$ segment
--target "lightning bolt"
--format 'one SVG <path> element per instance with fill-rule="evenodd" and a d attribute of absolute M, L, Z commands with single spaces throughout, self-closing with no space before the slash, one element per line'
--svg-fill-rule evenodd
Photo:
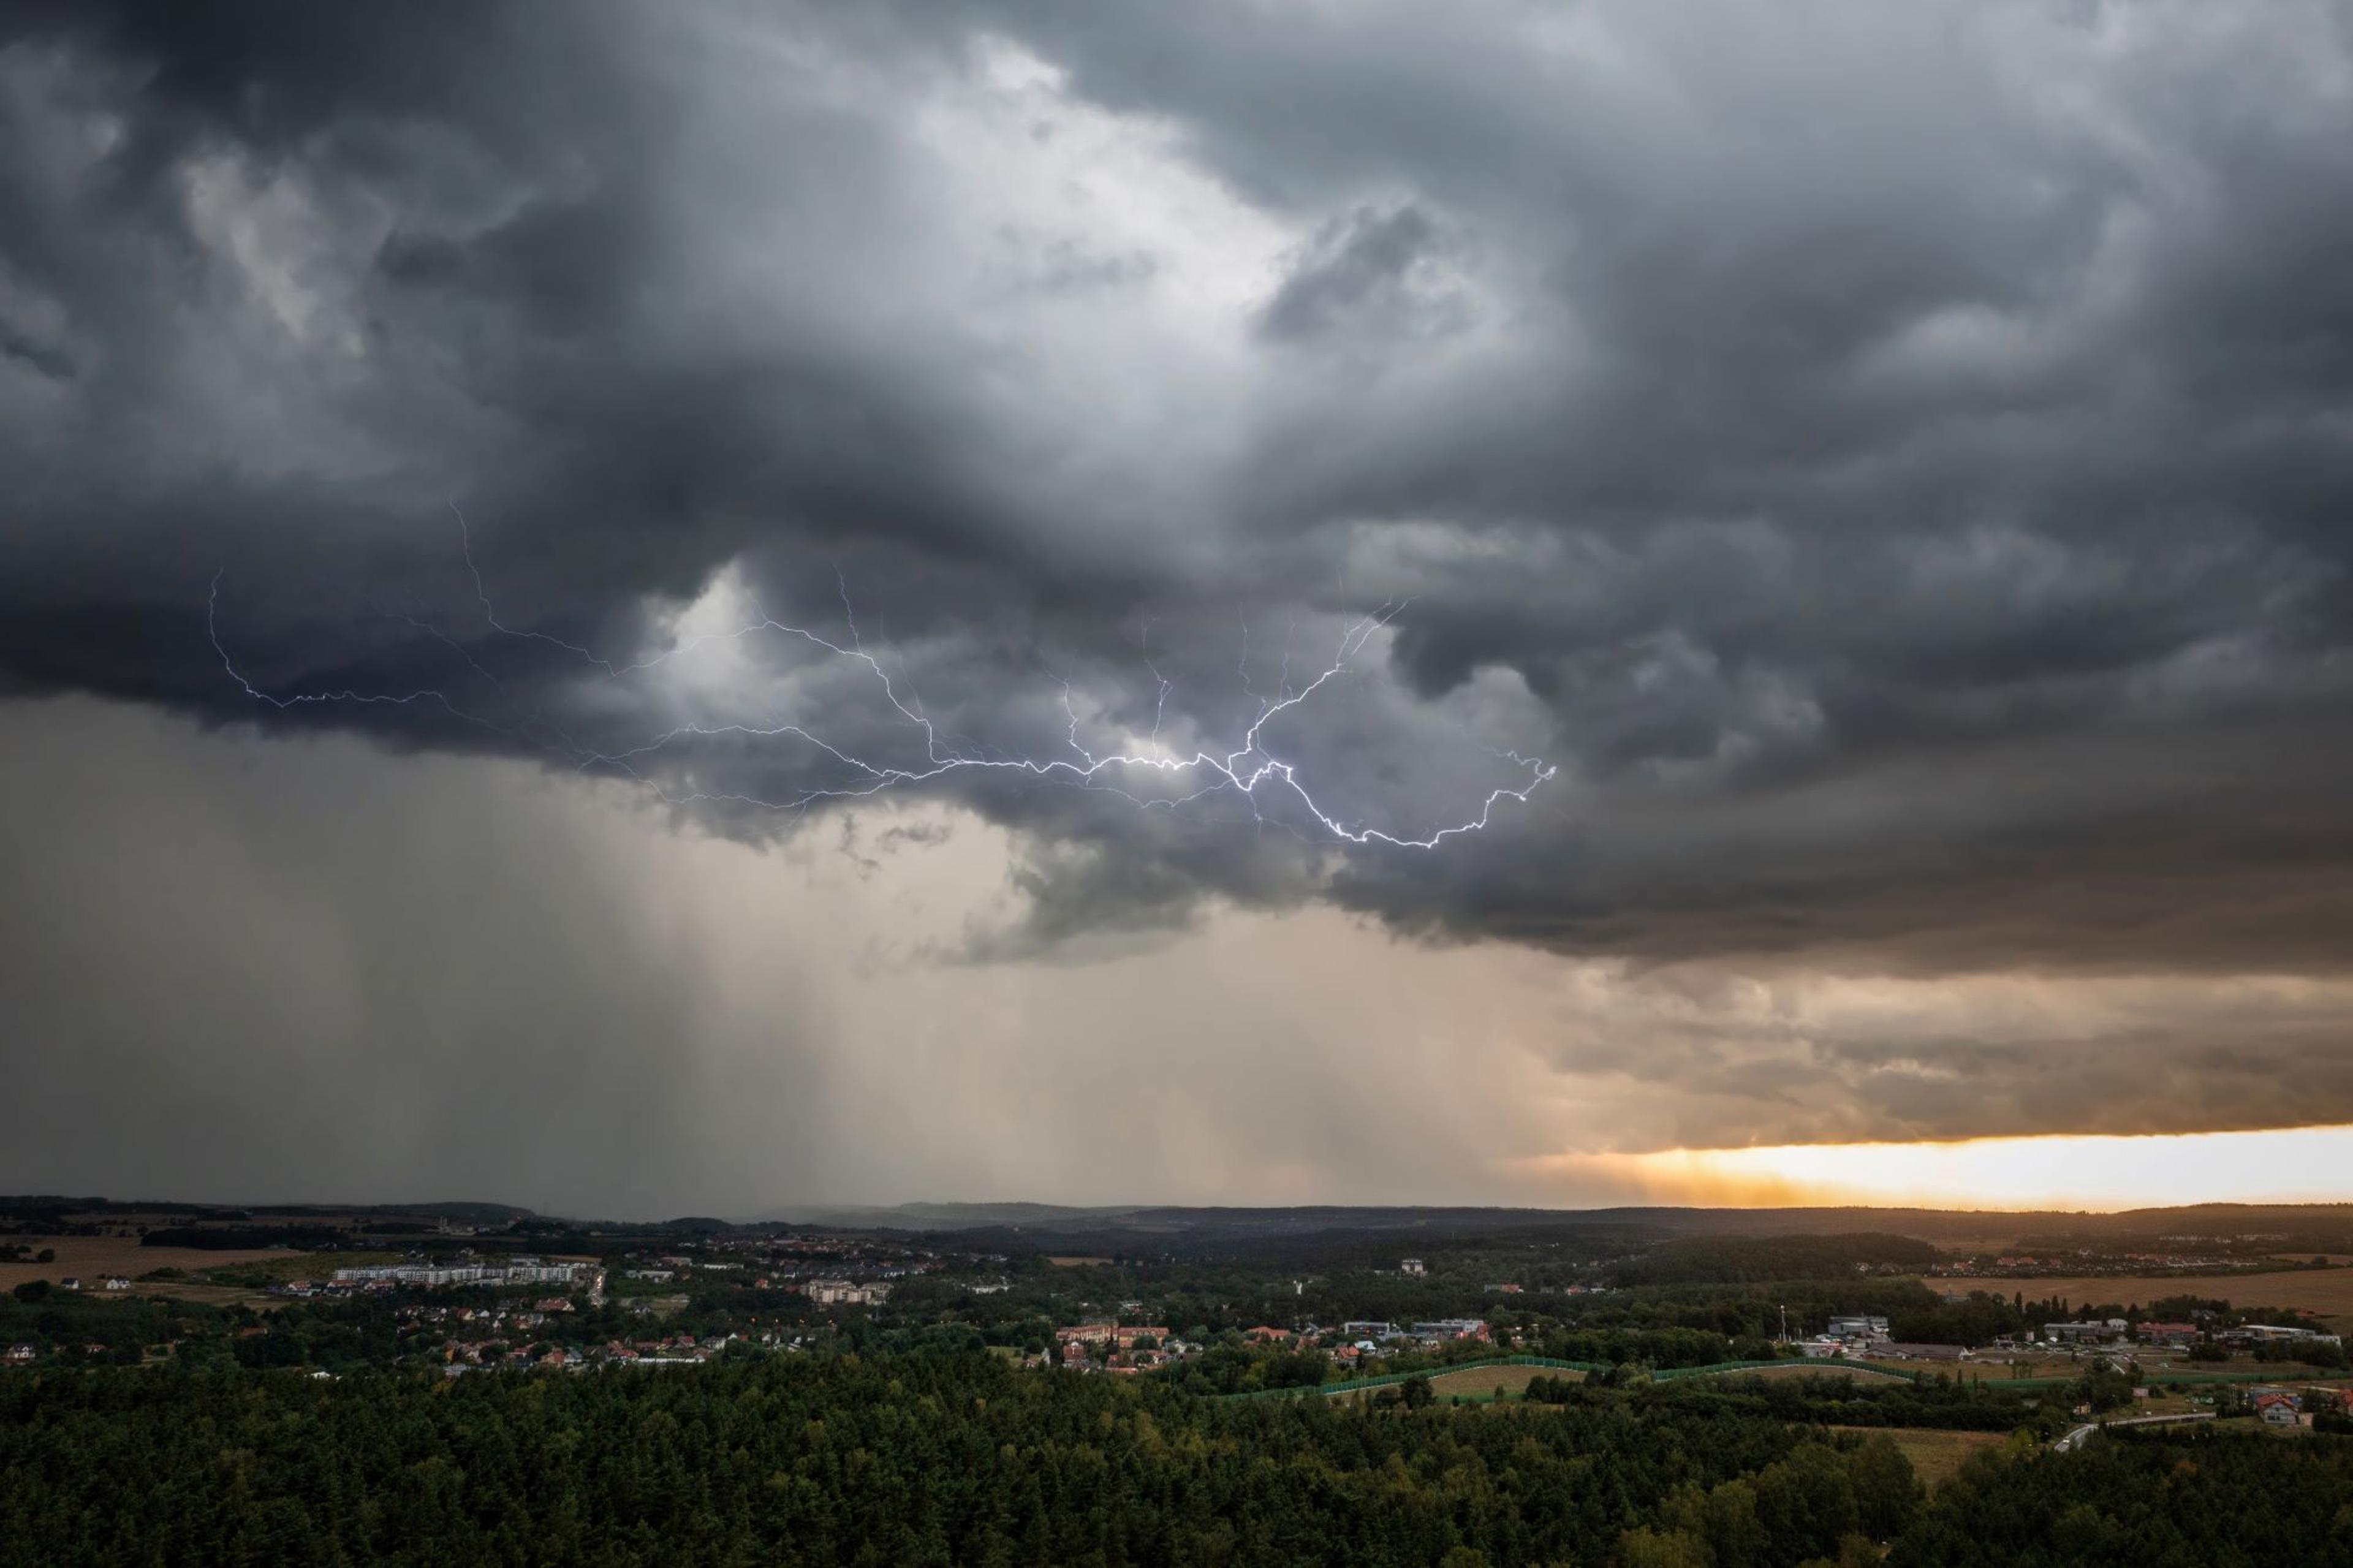
<path fill-rule="evenodd" d="M 1525 773 L 1524 782 L 1490 790 L 1472 816 L 1415 836 L 1350 823 L 1319 805 L 1295 763 L 1276 753 L 1267 731 L 1345 673 L 1373 638 L 1408 607 L 1393 600 L 1346 624 L 1332 658 L 1317 676 L 1293 689 L 1288 638 L 1276 696 L 1249 693 L 1246 624 L 1240 668 L 1244 690 L 1258 703 L 1255 716 L 1229 752 L 1199 747 L 1188 756 L 1173 755 L 1159 739 L 1172 683 L 1151 662 L 1145 626 L 1145 662 L 1158 688 L 1150 752 L 1095 752 L 1083 742 L 1068 680 L 1062 689 L 1070 757 L 990 756 L 945 745 L 921 705 L 902 699 L 899 682 L 861 641 L 846 577 L 836 568 L 849 639 L 846 645 L 808 628 L 778 621 L 754 604 L 754 617 L 731 630 L 703 634 L 643 658 L 619 663 L 551 634 L 502 623 L 476 562 L 465 517 L 454 505 L 463 554 L 488 630 L 504 638 L 548 645 L 614 680 L 647 671 L 702 646 L 765 635 L 800 642 L 829 657 L 863 665 L 896 719 L 920 733 L 925 761 L 918 766 L 870 762 L 797 724 L 683 723 L 623 752 L 602 752 L 574 744 L 534 712 L 524 721 L 555 738 L 541 741 L 461 705 L 437 687 L 382 693 L 343 689 L 280 694 L 258 686 L 240 670 L 219 632 L 220 573 L 214 575 L 207 599 L 207 633 L 226 673 L 249 699 L 278 710 L 334 705 L 430 707 L 520 742 L 582 771 L 608 770 L 637 781 L 667 805 L 726 804 L 790 812 L 931 784 L 955 774 L 999 773 L 1107 791 L 1146 809 L 1176 809 L 1215 795 L 1237 794 L 1262 826 L 1261 792 L 1294 799 L 1335 842 L 1414 850 L 1433 850 L 1451 838 L 1484 830 L 1505 801 L 1523 804 L 1557 772 L 1556 765 L 1510 751 L 1496 754 Z M 852 781 L 836 787 L 810 786 L 780 799 L 702 791 L 674 792 L 638 765 L 685 741 L 723 739 L 795 740 L 825 753 L 848 770 Z M 1140 773 L 1195 784 L 1182 794 L 1138 795 L 1112 781 Z M 438 626 L 404 615 L 396 616 L 455 648 L 470 668 L 503 693 L 497 678 Z"/>

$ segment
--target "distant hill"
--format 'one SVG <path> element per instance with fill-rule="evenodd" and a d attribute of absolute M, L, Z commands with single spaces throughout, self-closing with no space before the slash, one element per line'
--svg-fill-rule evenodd
<path fill-rule="evenodd" d="M 982 1251 L 1153 1257 L 1292 1255 L 1336 1266 L 1390 1258 L 1401 1251 L 1482 1242 L 1572 1241 L 1606 1255 L 1682 1239 L 1875 1235 L 1932 1245 L 2019 1245 L 2027 1249 L 2182 1237 L 2274 1237 L 2286 1248 L 2353 1247 L 2353 1205 L 2208 1205 L 2108 1214 L 1850 1207 L 1746 1209 L 1622 1206 L 1591 1209 L 1307 1205 L 1255 1208 L 1166 1205 L 1071 1206 L 1028 1203 L 915 1203 L 891 1206 L 812 1205 L 775 1210 L 753 1222 L 953 1237 L 956 1246 Z"/>
<path fill-rule="evenodd" d="M 154 1199 L 125 1200 L 41 1194 L 0 1194 L 0 1211 L 103 1215 L 172 1213 L 196 1218 L 225 1221 L 258 1218 L 310 1220 L 421 1218 L 482 1224 L 506 1224 L 540 1217 L 532 1208 L 475 1200 L 410 1204 L 280 1204 L 238 1205 Z"/>
<path fill-rule="evenodd" d="M 690 1216 L 644 1223 L 648 1228 L 708 1232 L 738 1225 L 954 1235 L 986 1251 L 1154 1254 L 1247 1253 L 1314 1239 L 1322 1251 L 1374 1256 L 1439 1243 L 1492 1237 L 1577 1238 L 1612 1251 L 1693 1237 L 1761 1237 L 1875 1233 L 1943 1245 L 1995 1241 L 2037 1249 L 2129 1238 L 2275 1238 L 2284 1249 L 2353 1250 L 2353 1204 L 2284 1205 L 2208 1204 L 2107 1213 L 1847 1206 L 1741 1209 L 1630 1205 L 1581 1209 L 1453 1205 L 1071 1205 L 1011 1201 L 784 1205 L 743 1220 Z M 546 1215 L 519 1205 L 480 1201 L 357 1205 L 228 1205 L 25 1194 L 0 1196 L 0 1211 L 12 1226 L 28 1227 L 74 1215 L 169 1215 L 181 1225 L 341 1224 L 352 1226 L 406 1218 L 498 1226 L 511 1224 L 628 1226 L 634 1222 Z"/>
<path fill-rule="evenodd" d="M 370 1218 L 419 1217 L 480 1224 L 503 1224 L 541 1217 L 530 1208 L 495 1203 L 459 1201 L 428 1203 L 355 1205 L 254 1205 L 246 1211 L 257 1215 L 285 1216 L 357 1216 Z"/>
<path fill-rule="evenodd" d="M 910 1230 L 958 1230 L 982 1226 L 1044 1225 L 1065 1228 L 1094 1222 L 1113 1223 L 1145 1211 L 1138 1206 L 1076 1207 L 1026 1202 L 986 1203 L 917 1203 L 886 1206 L 845 1205 L 786 1206 L 759 1215 L 744 1223 L 804 1225 Z"/>

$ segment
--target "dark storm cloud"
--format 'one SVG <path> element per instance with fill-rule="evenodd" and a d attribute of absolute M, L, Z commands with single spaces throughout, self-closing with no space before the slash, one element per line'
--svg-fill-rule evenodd
<path fill-rule="evenodd" d="M 1346 823 L 1427 833 L 1521 775 L 1499 752 L 1545 755 L 1561 776 L 1440 853 L 1346 848 L 1297 812 L 1219 797 L 1171 813 L 1098 792 L 969 771 L 936 785 L 1028 835 L 1029 951 L 1092 932 L 1166 930 L 1208 893 L 1269 905 L 1327 897 L 1414 931 L 1667 960 L 1758 954 L 1896 971 L 2341 968 L 2353 922 L 2353 30 L 2341 5 L 1315 7 L 671 8 L 512 5 L 416 8 L 9 6 L 0 59 L 1 681 L 132 697 L 226 721 L 358 727 L 399 746 L 489 749 L 650 778 L 694 816 L 754 837 L 797 823 L 761 805 L 858 778 L 813 745 L 735 733 L 638 749 L 681 722 L 794 724 L 902 767 L 924 752 L 869 668 L 782 637 L 748 640 L 726 704 L 491 631 L 457 552 L 454 500 L 502 621 L 626 665 L 716 583 L 696 631 L 769 613 L 849 643 L 839 565 L 867 642 L 948 743 L 971 756 L 1065 754 L 1067 679 L 1102 750 L 1128 735 L 1230 750 L 1262 694 L 1322 666 L 1353 616 L 1407 605 L 1347 686 L 1280 722 L 1280 743 Z M 260 707 L 220 668 L 204 616 L 214 574 L 237 666 L 271 692 L 442 693 L 410 705 Z"/>
<path fill-rule="evenodd" d="M 1277 289 L 1258 320 L 1261 335 L 1276 342 L 1311 340 L 1372 309 L 1400 316 L 1410 309 L 1408 282 L 1415 268 L 1440 247 L 1443 239 L 1429 216 L 1409 205 L 1388 213 L 1364 208 L 1326 226 L 1299 266 Z"/>

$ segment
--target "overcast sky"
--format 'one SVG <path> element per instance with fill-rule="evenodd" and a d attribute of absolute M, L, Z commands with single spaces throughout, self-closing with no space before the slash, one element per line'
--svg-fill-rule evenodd
<path fill-rule="evenodd" d="M 2353 1124 L 2353 7 L 2341 4 L 1062 4 L 441 3 L 209 6 L 0 0 L 0 1068 L 10 1085 L 0 1188 L 257 1198 L 467 1196 L 627 1215 L 866 1199 L 1585 1202 L 1642 1194 L 1604 1157 L 1683 1147 Z"/>

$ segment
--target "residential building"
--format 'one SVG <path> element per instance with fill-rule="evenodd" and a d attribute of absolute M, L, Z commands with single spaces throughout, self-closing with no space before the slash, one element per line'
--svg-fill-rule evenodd
<path fill-rule="evenodd" d="M 2266 1391 L 2253 1396 L 2251 1405 L 2257 1416 L 2267 1424 L 2277 1426 L 2294 1426 L 2299 1423 L 2300 1412 L 2295 1395 L 2279 1391 Z"/>
<path fill-rule="evenodd" d="M 1424 1276 L 1427 1271 L 1423 1260 L 1417 1258 L 1410 1258 L 1401 1260 L 1400 1272 L 1412 1276 Z"/>
<path fill-rule="evenodd" d="M 2338 1336 L 2323 1332 L 2306 1326 L 2291 1325 L 2245 1324 L 2222 1335 L 2226 1341 L 2235 1336 L 2242 1337 L 2244 1341 L 2258 1343 L 2310 1342 L 2334 1343 L 2338 1342 Z"/>
<path fill-rule="evenodd" d="M 2127 1326 L 2120 1319 L 2103 1321 L 2052 1322 L 2043 1324 L 2042 1331 L 2043 1339 L 2053 1343 L 2074 1345 L 2095 1345 L 2123 1337 Z"/>
<path fill-rule="evenodd" d="M 413 1263 L 335 1269 L 332 1282 L 345 1286 L 384 1284 L 434 1288 L 451 1285 L 494 1286 L 530 1283 L 574 1283 L 586 1273 L 594 1272 L 594 1265 L 575 1263 L 547 1264 L 535 1258 L 517 1257 L 505 1263 Z"/>
<path fill-rule="evenodd" d="M 1069 1326 L 1056 1330 L 1056 1339 L 1064 1345 L 1067 1355 L 1071 1346 L 1085 1347 L 1106 1346 L 1116 1352 L 1133 1351 L 1139 1339 L 1149 1337 L 1157 1344 L 1166 1345 L 1173 1336 L 1165 1325 L 1122 1325 L 1106 1321 Z"/>
<path fill-rule="evenodd" d="M 1489 1324 L 1483 1320 L 1465 1319 L 1417 1321 L 1412 1328 L 1412 1337 L 1428 1341 L 1448 1341 L 1470 1339 L 1487 1340 L 1490 1336 Z"/>

